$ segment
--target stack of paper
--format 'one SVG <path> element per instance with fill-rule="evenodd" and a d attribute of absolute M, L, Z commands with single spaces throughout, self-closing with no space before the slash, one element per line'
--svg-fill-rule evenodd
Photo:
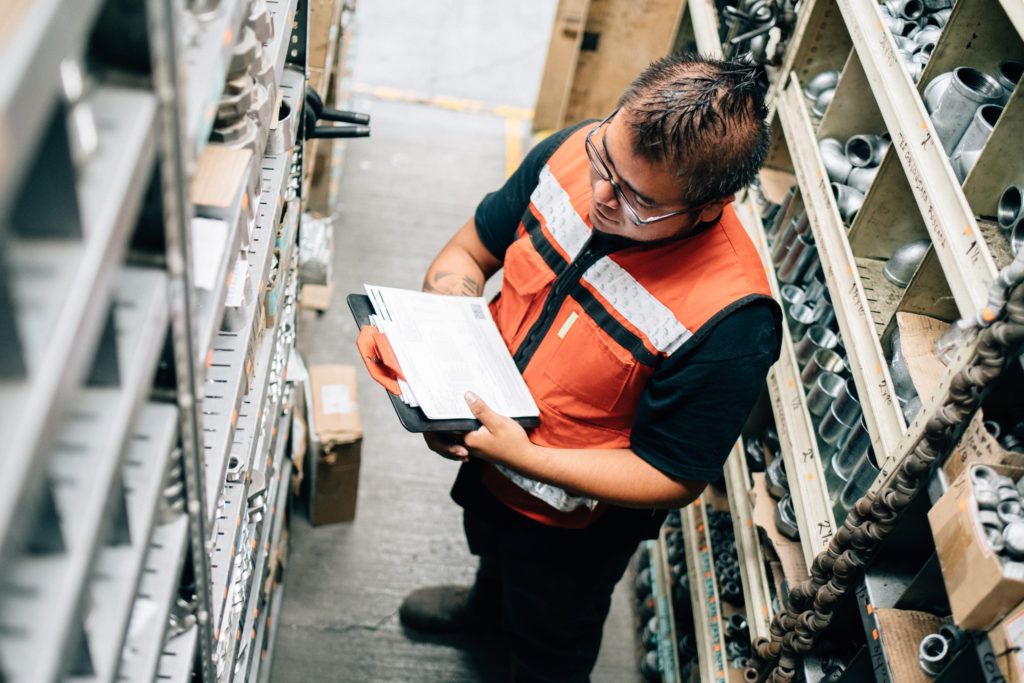
<path fill-rule="evenodd" d="M 418 406 L 427 418 L 433 420 L 473 418 L 464 398 L 466 391 L 473 391 L 498 413 L 510 417 L 538 416 L 539 411 L 498 330 L 483 298 L 431 294 L 410 290 L 364 285 L 375 312 L 370 321 L 387 337 L 406 381 L 399 381 L 403 401 L 412 406 Z"/>

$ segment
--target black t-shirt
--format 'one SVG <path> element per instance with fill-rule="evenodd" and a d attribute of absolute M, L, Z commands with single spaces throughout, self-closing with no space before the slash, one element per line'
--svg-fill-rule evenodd
<path fill-rule="evenodd" d="M 779 309 L 775 302 L 760 296 L 751 301 L 725 309 L 703 325 L 684 345 L 661 362 L 639 402 L 631 433 L 631 448 L 648 463 L 671 476 L 700 481 L 716 481 L 720 476 L 725 461 L 761 390 L 769 368 L 778 357 L 781 338 Z M 483 243 L 499 261 L 512 241 L 540 174 L 549 157 L 568 136 L 590 121 L 556 133 L 535 146 L 500 190 L 487 194 L 475 211 L 476 228 Z"/>

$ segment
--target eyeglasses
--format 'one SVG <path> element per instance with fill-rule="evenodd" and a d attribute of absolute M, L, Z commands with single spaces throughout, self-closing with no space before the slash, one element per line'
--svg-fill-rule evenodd
<path fill-rule="evenodd" d="M 618 199 L 626 208 L 630 215 L 630 220 L 636 225 L 648 225 L 675 216 L 692 212 L 703 207 L 702 205 L 683 209 L 662 215 L 646 218 L 642 218 L 637 210 L 626 197 L 622 188 L 613 178 L 610 170 L 591 139 L 595 132 L 619 112 L 618 108 L 610 115 L 595 126 L 588 134 L 585 139 L 585 147 L 591 166 L 599 178 L 611 185 Z"/>

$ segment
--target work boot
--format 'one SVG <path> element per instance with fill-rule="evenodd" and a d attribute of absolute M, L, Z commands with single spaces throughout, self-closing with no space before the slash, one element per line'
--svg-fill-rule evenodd
<path fill-rule="evenodd" d="M 447 634 L 494 628 L 497 624 L 496 611 L 487 609 L 470 586 L 443 585 L 426 587 L 415 590 L 404 599 L 399 610 L 400 621 L 405 627 L 425 633 Z"/>

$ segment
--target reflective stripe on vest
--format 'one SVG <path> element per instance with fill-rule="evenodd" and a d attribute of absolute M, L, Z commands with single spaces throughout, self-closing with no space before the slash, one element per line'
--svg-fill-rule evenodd
<path fill-rule="evenodd" d="M 627 272 L 606 255 L 588 269 L 582 277 L 618 312 L 648 338 L 658 351 L 667 355 L 678 349 L 692 334 L 671 312 Z M 539 184 L 531 196 L 531 201 L 541 214 L 553 239 L 572 260 L 577 256 L 591 235 L 591 229 L 574 209 L 568 195 L 546 165 L 541 172 Z M 567 264 L 563 261 L 553 263 L 550 254 L 541 254 L 558 275 Z M 537 237 L 543 237 L 538 225 L 531 236 L 537 248 Z"/>

